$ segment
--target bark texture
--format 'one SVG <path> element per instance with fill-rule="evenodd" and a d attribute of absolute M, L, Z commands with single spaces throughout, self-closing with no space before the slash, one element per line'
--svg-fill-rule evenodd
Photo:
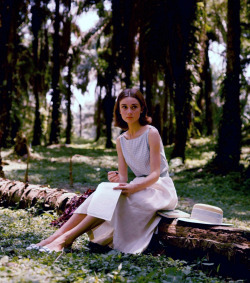
<path fill-rule="evenodd" d="M 211 226 L 181 222 L 177 222 L 177 220 L 172 220 L 163 217 L 159 225 L 158 238 L 163 245 L 163 247 L 159 248 L 158 253 L 165 253 L 169 256 L 172 256 L 178 258 L 183 257 L 197 259 L 197 257 L 204 258 L 211 263 L 214 263 L 215 270 L 220 264 L 220 272 L 226 275 L 242 278 L 249 278 L 250 272 L 250 231 L 247 231 L 227 226 Z"/>
<path fill-rule="evenodd" d="M 221 123 L 219 130 L 218 146 L 216 152 L 216 156 L 214 162 L 218 169 L 224 173 L 224 174 L 231 171 L 239 170 L 240 164 L 239 165 L 241 150 L 241 123 L 242 125 L 241 117 L 240 94 L 240 37 L 241 33 L 240 28 L 240 2 L 235 0 L 228 0 L 227 22 L 227 62 L 226 77 L 224 81 L 223 95 L 224 100 L 223 111 Z"/>
<path fill-rule="evenodd" d="M 0 205 L 7 207 L 10 206 L 18 206 L 18 208 L 25 208 L 34 206 L 38 201 L 43 202 L 45 208 L 50 209 L 56 209 L 57 213 L 60 214 L 64 211 L 68 204 L 70 203 L 71 199 L 78 195 L 74 193 L 69 193 L 68 191 L 60 189 L 54 189 L 47 187 L 39 185 L 34 185 L 21 182 L 17 181 L 13 181 L 6 179 L 0 178 Z"/>

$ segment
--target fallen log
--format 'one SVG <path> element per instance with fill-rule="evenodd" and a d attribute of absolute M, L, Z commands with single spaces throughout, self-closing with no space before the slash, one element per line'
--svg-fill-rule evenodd
<path fill-rule="evenodd" d="M 250 231 L 241 230 L 236 228 L 223 226 L 211 226 L 184 222 L 163 218 L 162 219 L 158 227 L 157 241 L 161 243 L 158 247 L 156 252 L 161 254 L 163 253 L 174 258 L 185 258 L 189 259 L 205 258 L 206 261 L 203 267 L 207 268 L 209 266 L 215 269 L 219 269 L 220 273 L 243 279 L 250 279 Z"/>
<path fill-rule="evenodd" d="M 187 223 L 163 217 L 158 227 L 158 234 L 154 238 L 158 244 L 154 248 L 154 254 L 164 253 L 168 256 L 175 258 L 179 258 L 196 259 L 205 257 L 207 261 L 214 264 L 215 269 L 220 268 L 220 272 L 240 278 L 248 278 L 250 273 L 250 231 L 241 230 L 232 227 L 220 226 L 210 226 Z M 59 215 L 69 206 L 73 198 L 79 198 L 82 196 L 59 189 L 53 189 L 43 186 L 26 184 L 22 182 L 9 180 L 0 178 L 0 205 L 9 206 L 13 205 L 22 208 L 34 206 L 39 201 L 44 202 L 44 206 L 48 209 L 55 209 Z"/>
<path fill-rule="evenodd" d="M 79 196 L 74 193 L 69 193 L 68 191 L 61 189 L 54 189 L 44 186 L 38 185 L 34 185 L 17 181 L 13 181 L 6 179 L 0 178 L 0 205 L 5 207 L 12 206 L 16 206 L 19 208 L 26 208 L 30 207 L 35 206 L 38 201 L 43 204 L 44 208 L 56 210 L 58 214 L 61 214 L 69 204 L 72 199 Z"/>

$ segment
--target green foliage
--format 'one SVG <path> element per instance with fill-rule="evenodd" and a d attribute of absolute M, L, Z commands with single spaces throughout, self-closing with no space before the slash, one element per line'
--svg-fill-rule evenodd
<path fill-rule="evenodd" d="M 49 235 L 54 231 L 49 225 L 53 216 L 47 213 L 34 217 L 30 217 L 29 211 L 21 210 L 0 209 L 0 236 L 1 240 L 0 247 L 0 282 L 142 282 L 225 282 L 222 278 L 209 277 L 202 271 L 198 269 L 200 262 L 189 264 L 186 261 L 174 260 L 165 256 L 139 255 L 127 255 L 113 250 L 106 252 L 92 252 L 88 246 L 88 242 L 86 236 L 82 236 L 75 241 L 73 248 L 72 253 L 54 253 L 50 255 L 34 251 L 27 251 L 26 248 L 30 243 L 36 242 Z"/>

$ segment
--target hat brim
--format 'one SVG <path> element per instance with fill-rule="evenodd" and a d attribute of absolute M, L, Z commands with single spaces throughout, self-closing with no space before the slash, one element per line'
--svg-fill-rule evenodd
<path fill-rule="evenodd" d="M 231 226 L 234 224 L 226 223 L 219 223 L 221 224 L 216 223 L 212 223 L 199 220 L 191 218 L 178 218 L 178 221 L 181 221 L 190 223 L 201 224 L 213 226 Z"/>
<path fill-rule="evenodd" d="M 190 217 L 190 214 L 187 213 L 179 210 L 161 210 L 157 212 L 157 214 L 163 217 L 170 218 L 183 218 Z"/>

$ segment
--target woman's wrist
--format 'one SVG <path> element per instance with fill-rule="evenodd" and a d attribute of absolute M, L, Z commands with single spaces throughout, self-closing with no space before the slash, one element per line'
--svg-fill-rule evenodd
<path fill-rule="evenodd" d="M 124 177 L 119 174 L 119 183 L 127 183 L 127 181 L 128 181 L 126 177 Z"/>
<path fill-rule="evenodd" d="M 132 188 L 131 189 L 134 193 L 138 192 L 140 189 L 138 186 L 138 184 L 131 184 Z"/>

